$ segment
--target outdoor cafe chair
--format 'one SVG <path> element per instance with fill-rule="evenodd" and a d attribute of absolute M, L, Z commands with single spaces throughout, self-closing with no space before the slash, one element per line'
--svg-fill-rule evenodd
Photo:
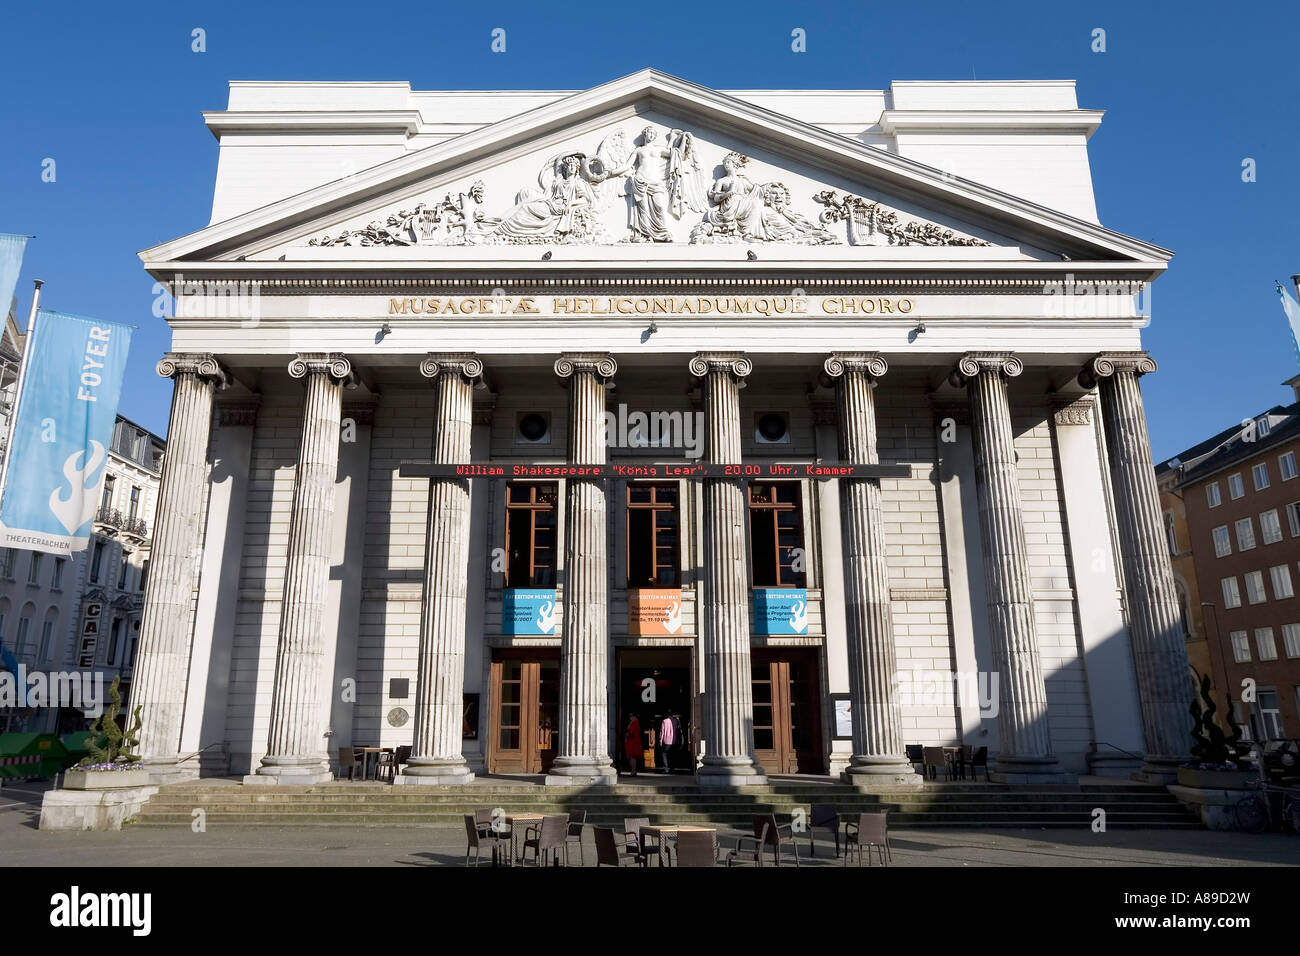
<path fill-rule="evenodd" d="M 640 831 L 642 826 L 648 826 L 650 822 L 648 817 L 640 818 L 624 818 L 624 834 L 627 850 L 635 855 L 640 865 L 646 865 L 647 855 Z"/>
<path fill-rule="evenodd" d="M 943 770 L 947 778 L 951 779 L 951 771 L 943 747 L 939 746 L 923 747 L 923 763 L 926 777 L 933 780 L 937 780 L 938 770 Z"/>
<path fill-rule="evenodd" d="M 339 778 L 346 772 L 348 780 L 353 780 L 358 773 L 364 778 L 365 769 L 363 753 L 351 747 L 339 747 Z"/>
<path fill-rule="evenodd" d="M 390 749 L 382 750 L 377 756 L 376 769 L 376 780 L 386 778 L 390 783 L 394 780 L 397 766 L 396 755 L 394 751 Z"/>
<path fill-rule="evenodd" d="M 558 866 L 558 854 L 563 849 L 568 865 L 567 850 L 568 814 L 544 815 L 540 825 L 533 824 L 526 829 L 522 854 L 526 863 L 527 850 L 531 847 L 535 855 L 534 863 L 539 866 L 543 854 L 547 854 L 549 859 Z"/>
<path fill-rule="evenodd" d="M 781 847 L 788 845 L 792 850 L 796 866 L 800 865 L 792 824 L 777 824 L 775 813 L 766 815 L 755 815 L 751 818 L 755 837 L 765 833 L 765 845 L 772 848 L 775 865 L 779 867 L 781 860 Z"/>
<path fill-rule="evenodd" d="M 680 867 L 712 867 L 716 865 L 718 849 L 715 832 L 706 830 L 700 831 L 679 831 L 676 838 L 676 865 Z"/>
<path fill-rule="evenodd" d="M 725 859 L 729 868 L 742 863 L 750 863 L 762 867 L 762 853 L 767 840 L 767 830 L 769 825 L 765 817 L 754 817 L 755 821 L 762 820 L 761 831 L 753 836 L 742 836 L 737 839 L 735 848 L 730 851 Z"/>
<path fill-rule="evenodd" d="M 815 836 L 818 829 L 826 831 L 834 841 L 836 858 L 840 855 L 840 827 L 837 809 L 834 804 L 812 804 L 810 808 L 809 821 L 810 855 L 815 857 Z"/>
<path fill-rule="evenodd" d="M 595 827 L 594 831 L 597 856 L 597 867 L 604 865 L 619 867 L 627 863 L 640 864 L 640 857 L 634 853 L 624 844 L 620 844 L 617 834 L 613 828 L 601 827 Z"/>
<path fill-rule="evenodd" d="M 464 814 L 464 821 L 467 839 L 466 866 L 470 866 L 470 857 L 473 852 L 475 867 L 481 862 L 481 852 L 483 845 L 487 845 L 491 848 L 492 862 L 495 865 L 502 850 L 500 839 L 489 827 L 486 833 L 479 828 L 474 814 Z"/>
<path fill-rule="evenodd" d="M 857 822 L 849 822 L 845 824 L 846 837 L 844 864 L 846 865 L 852 852 L 856 850 L 860 866 L 864 846 L 867 851 L 868 864 L 871 864 L 871 848 L 875 848 L 883 865 L 888 865 L 887 860 L 892 860 L 892 854 L 889 848 L 887 829 L 887 811 L 874 813 L 863 813 L 859 815 Z"/>
<path fill-rule="evenodd" d="M 569 846 L 575 845 L 579 848 L 580 865 L 585 866 L 585 855 L 583 845 L 583 833 L 585 826 L 586 810 L 579 810 L 571 814 L 569 819 L 566 838 L 565 852 L 567 865 Z"/>
<path fill-rule="evenodd" d="M 972 781 L 977 779 L 977 768 L 981 768 L 984 770 L 986 782 L 988 781 L 988 746 L 982 746 L 974 749 L 969 763 Z"/>

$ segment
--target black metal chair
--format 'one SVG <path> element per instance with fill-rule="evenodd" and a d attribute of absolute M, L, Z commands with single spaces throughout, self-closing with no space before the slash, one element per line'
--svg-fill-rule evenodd
<path fill-rule="evenodd" d="M 922 745 L 906 745 L 905 750 L 907 758 L 913 765 L 923 765 L 923 749 Z"/>
<path fill-rule="evenodd" d="M 962 745 L 958 748 L 957 761 L 957 772 L 960 779 L 965 780 L 968 772 L 972 766 L 973 758 L 973 746 L 969 745 Z"/>
<path fill-rule="evenodd" d="M 871 848 L 875 848 L 883 865 L 888 865 L 887 860 L 892 862 L 892 853 L 889 848 L 887 829 L 887 811 L 875 813 L 864 813 L 859 815 L 857 822 L 846 822 L 845 827 L 845 835 L 846 839 L 844 865 L 856 849 L 860 866 L 863 848 L 867 849 L 868 864 L 871 864 Z"/>
<path fill-rule="evenodd" d="M 765 843 L 772 848 L 775 865 L 779 867 L 781 859 L 781 847 L 788 845 L 792 850 L 796 866 L 800 865 L 797 850 L 797 845 L 791 824 L 778 824 L 774 813 L 763 816 L 753 816 L 754 835 L 759 835 L 762 821 L 767 824 Z"/>
<path fill-rule="evenodd" d="M 972 781 L 977 779 L 977 768 L 981 768 L 984 770 L 986 782 L 988 781 L 988 746 L 982 746 L 974 749 L 969 762 Z"/>
<path fill-rule="evenodd" d="M 815 857 L 815 836 L 818 829 L 825 830 L 834 841 L 836 858 L 840 853 L 840 826 L 837 808 L 834 804 L 811 804 L 808 823 L 810 843 L 810 856 Z"/>
<path fill-rule="evenodd" d="M 396 753 L 391 749 L 386 749 L 377 754 L 376 773 L 376 780 L 378 780 L 386 778 L 390 783 L 394 780 L 397 766 L 396 757 Z"/>
<path fill-rule="evenodd" d="M 939 770 L 943 771 L 946 779 L 951 779 L 951 769 L 942 746 L 923 747 L 923 762 L 925 774 L 928 779 L 937 780 Z"/>
<path fill-rule="evenodd" d="M 362 752 L 351 747 L 339 747 L 339 775 L 340 779 L 346 771 L 348 780 L 353 780 L 359 772 L 363 780 L 365 772 L 364 757 Z"/>

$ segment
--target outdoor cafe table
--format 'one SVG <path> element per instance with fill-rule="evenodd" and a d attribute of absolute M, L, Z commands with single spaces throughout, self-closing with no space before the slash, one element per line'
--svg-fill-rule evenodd
<path fill-rule="evenodd" d="M 516 838 L 521 829 L 526 827 L 530 824 L 540 824 L 543 819 L 543 815 L 538 813 L 518 813 L 505 815 L 504 819 L 510 828 L 511 844 L 509 857 L 507 862 L 512 863 L 519 858 L 516 847 Z"/>
<path fill-rule="evenodd" d="M 661 866 L 671 864 L 671 859 L 667 854 L 668 848 L 668 838 L 675 838 L 677 834 L 687 831 L 694 832 L 708 832 L 714 834 L 716 843 L 717 828 L 694 825 L 641 825 L 640 830 L 643 855 L 646 848 L 645 842 L 647 837 L 654 837 L 657 842 L 658 853 Z"/>
<path fill-rule="evenodd" d="M 363 780 L 369 779 L 369 775 L 372 762 L 372 754 L 374 763 L 376 781 L 378 778 L 378 754 L 385 752 L 393 752 L 393 748 L 389 747 L 373 746 L 355 748 L 363 753 Z"/>

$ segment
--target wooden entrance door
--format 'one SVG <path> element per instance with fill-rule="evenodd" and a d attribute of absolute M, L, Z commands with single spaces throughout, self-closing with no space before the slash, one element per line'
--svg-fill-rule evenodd
<path fill-rule="evenodd" d="M 752 652 L 755 752 L 764 771 L 773 774 L 822 773 L 825 767 L 821 746 L 817 660 L 814 652 L 782 649 Z"/>
<path fill-rule="evenodd" d="M 488 770 L 492 773 L 538 774 L 549 771 L 558 741 L 559 660 L 557 654 L 544 652 L 522 653 L 503 653 L 491 665 L 490 701 L 491 721 L 488 754 Z"/>

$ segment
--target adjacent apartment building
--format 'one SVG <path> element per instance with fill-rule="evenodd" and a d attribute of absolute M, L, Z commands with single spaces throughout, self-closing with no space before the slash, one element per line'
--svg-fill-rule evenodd
<path fill-rule="evenodd" d="M 1300 486 L 1297 456 L 1300 451 L 1300 378 L 1285 382 L 1296 392 L 1294 404 L 1276 406 L 1204 441 L 1156 467 L 1177 583 L 1184 606 L 1190 661 L 1202 674 L 1208 667 L 1221 708 L 1228 702 L 1253 739 L 1300 737 L 1300 602 L 1295 595 L 1300 569 Z"/>
<path fill-rule="evenodd" d="M 114 676 L 120 676 L 123 701 L 129 701 L 149 559 L 152 529 L 165 441 L 122 416 L 118 416 L 108 454 L 102 496 L 87 549 L 69 558 L 19 549 L 0 550 L 0 669 L 49 672 L 90 671 L 101 674 L 105 696 Z M 81 711 L 69 706 L 0 707 L 0 731 L 46 731 L 60 733 L 85 728 L 87 718 Z"/>

